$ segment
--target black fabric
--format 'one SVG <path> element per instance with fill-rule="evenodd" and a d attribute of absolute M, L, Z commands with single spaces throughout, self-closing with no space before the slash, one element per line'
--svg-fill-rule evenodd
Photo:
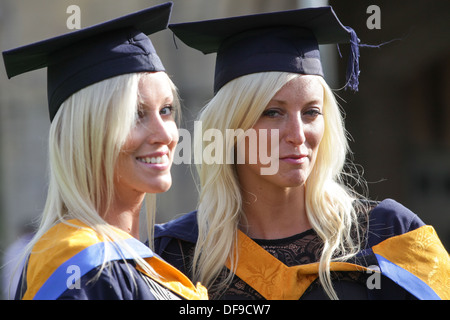
<path fill-rule="evenodd" d="M 242 76 L 254 73 L 275 71 L 324 76 L 320 59 L 319 44 L 344 43 L 350 43 L 352 47 L 352 52 L 357 50 L 358 40 L 353 29 L 345 26 L 341 23 L 330 6 L 283 11 L 248 15 L 201 21 L 172 24 L 168 26 L 185 44 L 206 54 L 217 52 L 214 82 L 214 94 L 229 81 Z M 352 54 L 349 60 L 352 72 L 347 77 L 347 82 L 351 80 L 357 88 L 357 79 L 359 72 L 358 64 L 359 54 Z"/>
<path fill-rule="evenodd" d="M 173 3 L 169 2 L 69 33 L 3 52 L 3 57 L 8 78 L 30 71 L 47 67 L 47 83 L 50 120 L 54 117 L 60 106 L 69 96 L 83 88 L 95 83 L 118 75 L 137 72 L 151 72 L 164 71 L 164 67 L 147 35 L 154 33 L 167 28 Z"/>

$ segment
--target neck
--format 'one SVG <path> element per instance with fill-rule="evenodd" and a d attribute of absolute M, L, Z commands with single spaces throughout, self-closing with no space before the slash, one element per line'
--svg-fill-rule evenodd
<path fill-rule="evenodd" d="M 304 190 L 304 186 L 290 188 L 282 188 L 274 190 L 261 189 L 250 192 L 243 191 L 243 208 L 246 219 L 241 222 L 241 228 L 249 237 L 259 239 L 279 239 L 288 237 L 305 231 L 311 228 L 308 220 L 306 214 Z"/>
<path fill-rule="evenodd" d="M 128 233 L 135 238 L 139 240 L 139 220 L 140 212 L 142 204 L 145 194 L 131 199 L 130 198 L 125 200 L 119 198 L 115 198 L 110 208 L 105 215 L 104 219 L 110 224 Z"/>

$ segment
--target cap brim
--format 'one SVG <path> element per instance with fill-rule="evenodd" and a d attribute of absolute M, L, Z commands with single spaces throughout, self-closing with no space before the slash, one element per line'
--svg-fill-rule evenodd
<path fill-rule="evenodd" d="M 46 67 L 48 64 L 48 58 L 51 53 L 62 48 L 72 45 L 79 41 L 107 32 L 129 27 L 133 27 L 148 35 L 167 28 L 169 22 L 171 9 L 173 4 L 169 2 L 123 16 L 119 18 L 98 24 L 76 31 L 14 49 L 3 52 L 4 63 L 8 78 L 30 71 Z"/>
<path fill-rule="evenodd" d="M 338 19 L 331 6 L 324 7 L 301 9 L 270 13 L 266 13 L 220 19 L 208 20 L 197 22 L 188 22 L 184 23 L 170 24 L 169 27 L 185 44 L 206 54 L 216 52 L 223 41 L 229 37 L 248 30 L 260 28 L 267 28 L 277 26 L 284 26 L 304 28 L 311 30 L 314 34 L 319 44 L 342 43 L 348 43 L 350 40 L 350 33 L 346 28 Z"/>

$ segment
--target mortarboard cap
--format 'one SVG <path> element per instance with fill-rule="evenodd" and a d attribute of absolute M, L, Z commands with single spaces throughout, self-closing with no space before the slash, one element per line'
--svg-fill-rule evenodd
<path fill-rule="evenodd" d="M 47 85 L 50 120 L 53 119 L 61 104 L 72 94 L 90 85 L 112 77 L 128 73 L 165 71 L 164 67 L 147 35 L 167 28 L 173 3 L 169 2 L 146 9 L 112 20 L 66 34 L 3 52 L 3 57 L 8 78 L 30 71 L 47 67 Z"/>
<path fill-rule="evenodd" d="M 214 82 L 214 94 L 229 81 L 247 74 L 270 71 L 278 71 L 317 75 L 323 76 L 318 44 L 350 43 L 352 47 L 347 76 L 347 85 L 356 91 L 358 86 L 359 66 L 358 60 L 359 56 L 358 39 L 353 29 L 343 26 L 330 6 L 325 7 L 311 8 L 233 17 L 228 18 L 172 24 L 168 27 L 186 44 L 206 54 L 217 52 Z"/>

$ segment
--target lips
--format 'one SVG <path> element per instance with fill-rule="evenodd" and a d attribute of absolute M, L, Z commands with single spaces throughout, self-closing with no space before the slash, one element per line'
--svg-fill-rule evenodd
<path fill-rule="evenodd" d="M 288 155 L 280 157 L 280 159 L 299 159 L 309 156 L 306 154 L 291 154 L 289 155 Z"/>
<path fill-rule="evenodd" d="M 304 163 L 307 159 L 308 155 L 304 154 L 292 154 L 288 155 L 280 157 L 280 161 L 281 160 L 285 162 L 295 164 L 299 164 Z"/>

